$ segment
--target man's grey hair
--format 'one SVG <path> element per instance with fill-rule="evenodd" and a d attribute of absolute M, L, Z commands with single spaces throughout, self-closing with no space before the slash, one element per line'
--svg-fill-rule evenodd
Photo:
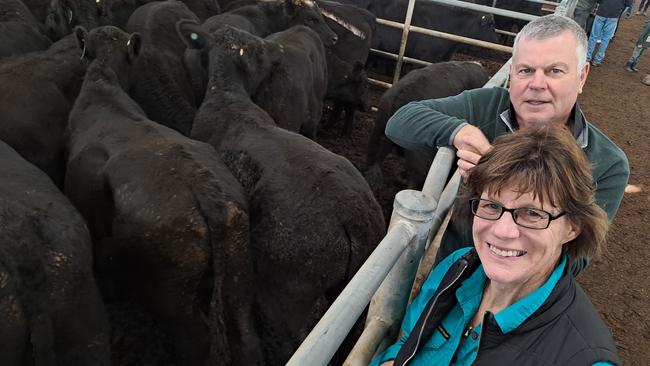
<path fill-rule="evenodd" d="M 524 26 L 517 35 L 514 42 L 512 54 L 514 59 L 518 41 L 522 38 L 525 38 L 538 40 L 542 40 L 554 37 L 568 31 L 573 34 L 577 42 L 576 54 L 578 62 L 578 68 L 577 72 L 580 74 L 586 63 L 586 56 L 588 39 L 584 30 L 573 20 L 569 18 L 553 14 L 537 18 Z"/>

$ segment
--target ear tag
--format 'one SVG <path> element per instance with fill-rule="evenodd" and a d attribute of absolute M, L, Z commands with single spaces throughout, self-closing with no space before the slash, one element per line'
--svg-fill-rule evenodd
<path fill-rule="evenodd" d="M 128 40 L 126 45 L 128 46 L 126 47 L 130 46 L 131 42 L 131 39 Z"/>
<path fill-rule="evenodd" d="M 198 38 L 199 38 L 197 33 L 193 32 L 190 34 L 190 38 L 194 41 L 198 40 Z"/>
<path fill-rule="evenodd" d="M 86 49 L 85 43 L 84 41 L 84 46 L 82 50 L 82 54 L 81 55 L 80 60 L 84 60 L 82 59 L 84 58 Z"/>
<path fill-rule="evenodd" d="M 96 4 L 99 5 L 101 2 L 101 0 L 96 0 Z"/>
<path fill-rule="evenodd" d="M 240 48 L 239 53 L 240 56 L 243 56 L 244 54 L 244 49 L 242 48 Z"/>
<path fill-rule="evenodd" d="M 68 17 L 68 24 L 72 24 L 71 23 L 73 16 L 72 10 L 68 9 L 67 13 Z"/>

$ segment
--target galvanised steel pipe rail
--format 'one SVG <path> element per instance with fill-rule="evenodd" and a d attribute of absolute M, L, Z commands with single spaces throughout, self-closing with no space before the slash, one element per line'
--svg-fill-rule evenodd
<path fill-rule="evenodd" d="M 492 49 L 499 51 L 511 53 L 512 51 L 512 47 L 506 46 L 500 44 L 484 41 L 448 33 L 428 29 L 416 26 L 410 26 L 410 31 L 435 37 L 445 39 L 476 46 Z M 403 29 L 407 26 L 401 23 L 387 20 L 378 18 L 380 19 L 376 19 L 376 23 L 399 29 Z M 429 64 L 431 63 L 425 62 Z"/>

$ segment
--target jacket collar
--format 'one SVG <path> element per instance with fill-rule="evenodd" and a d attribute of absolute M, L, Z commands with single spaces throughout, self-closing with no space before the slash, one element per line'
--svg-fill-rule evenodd
<path fill-rule="evenodd" d="M 572 110 L 572 117 L 569 121 L 569 128 L 579 146 L 584 150 L 588 145 L 588 130 L 587 126 L 588 122 L 586 118 L 576 102 Z M 519 128 L 514 114 L 514 109 L 511 103 L 508 108 L 500 114 L 500 119 L 506 126 L 509 131 L 512 132 Z"/>
<path fill-rule="evenodd" d="M 529 331 L 543 326 L 553 321 L 564 313 L 573 302 L 576 295 L 576 287 L 575 280 L 570 272 L 570 261 L 567 261 L 563 272 L 555 287 L 544 303 L 524 322 L 518 327 L 509 333 L 504 334 L 496 321 L 493 314 L 490 313 L 484 320 L 483 327 L 486 327 L 485 331 L 491 336 L 496 337 L 495 341 L 499 342 L 497 338 L 511 336 Z"/>

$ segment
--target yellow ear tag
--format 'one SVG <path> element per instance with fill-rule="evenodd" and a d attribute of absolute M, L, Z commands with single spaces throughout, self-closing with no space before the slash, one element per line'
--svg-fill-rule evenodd
<path fill-rule="evenodd" d="M 101 0 L 96 0 L 96 4 L 99 5 L 101 2 Z"/>
<path fill-rule="evenodd" d="M 126 45 L 128 46 L 126 47 L 130 46 L 131 40 L 130 38 L 129 40 L 128 40 Z"/>
<path fill-rule="evenodd" d="M 243 56 L 244 52 L 244 49 L 242 48 L 240 48 L 240 53 L 239 51 L 240 56 Z"/>
<path fill-rule="evenodd" d="M 197 40 L 198 38 L 198 34 L 193 32 L 193 33 L 190 34 L 190 38 L 193 40 Z"/>

